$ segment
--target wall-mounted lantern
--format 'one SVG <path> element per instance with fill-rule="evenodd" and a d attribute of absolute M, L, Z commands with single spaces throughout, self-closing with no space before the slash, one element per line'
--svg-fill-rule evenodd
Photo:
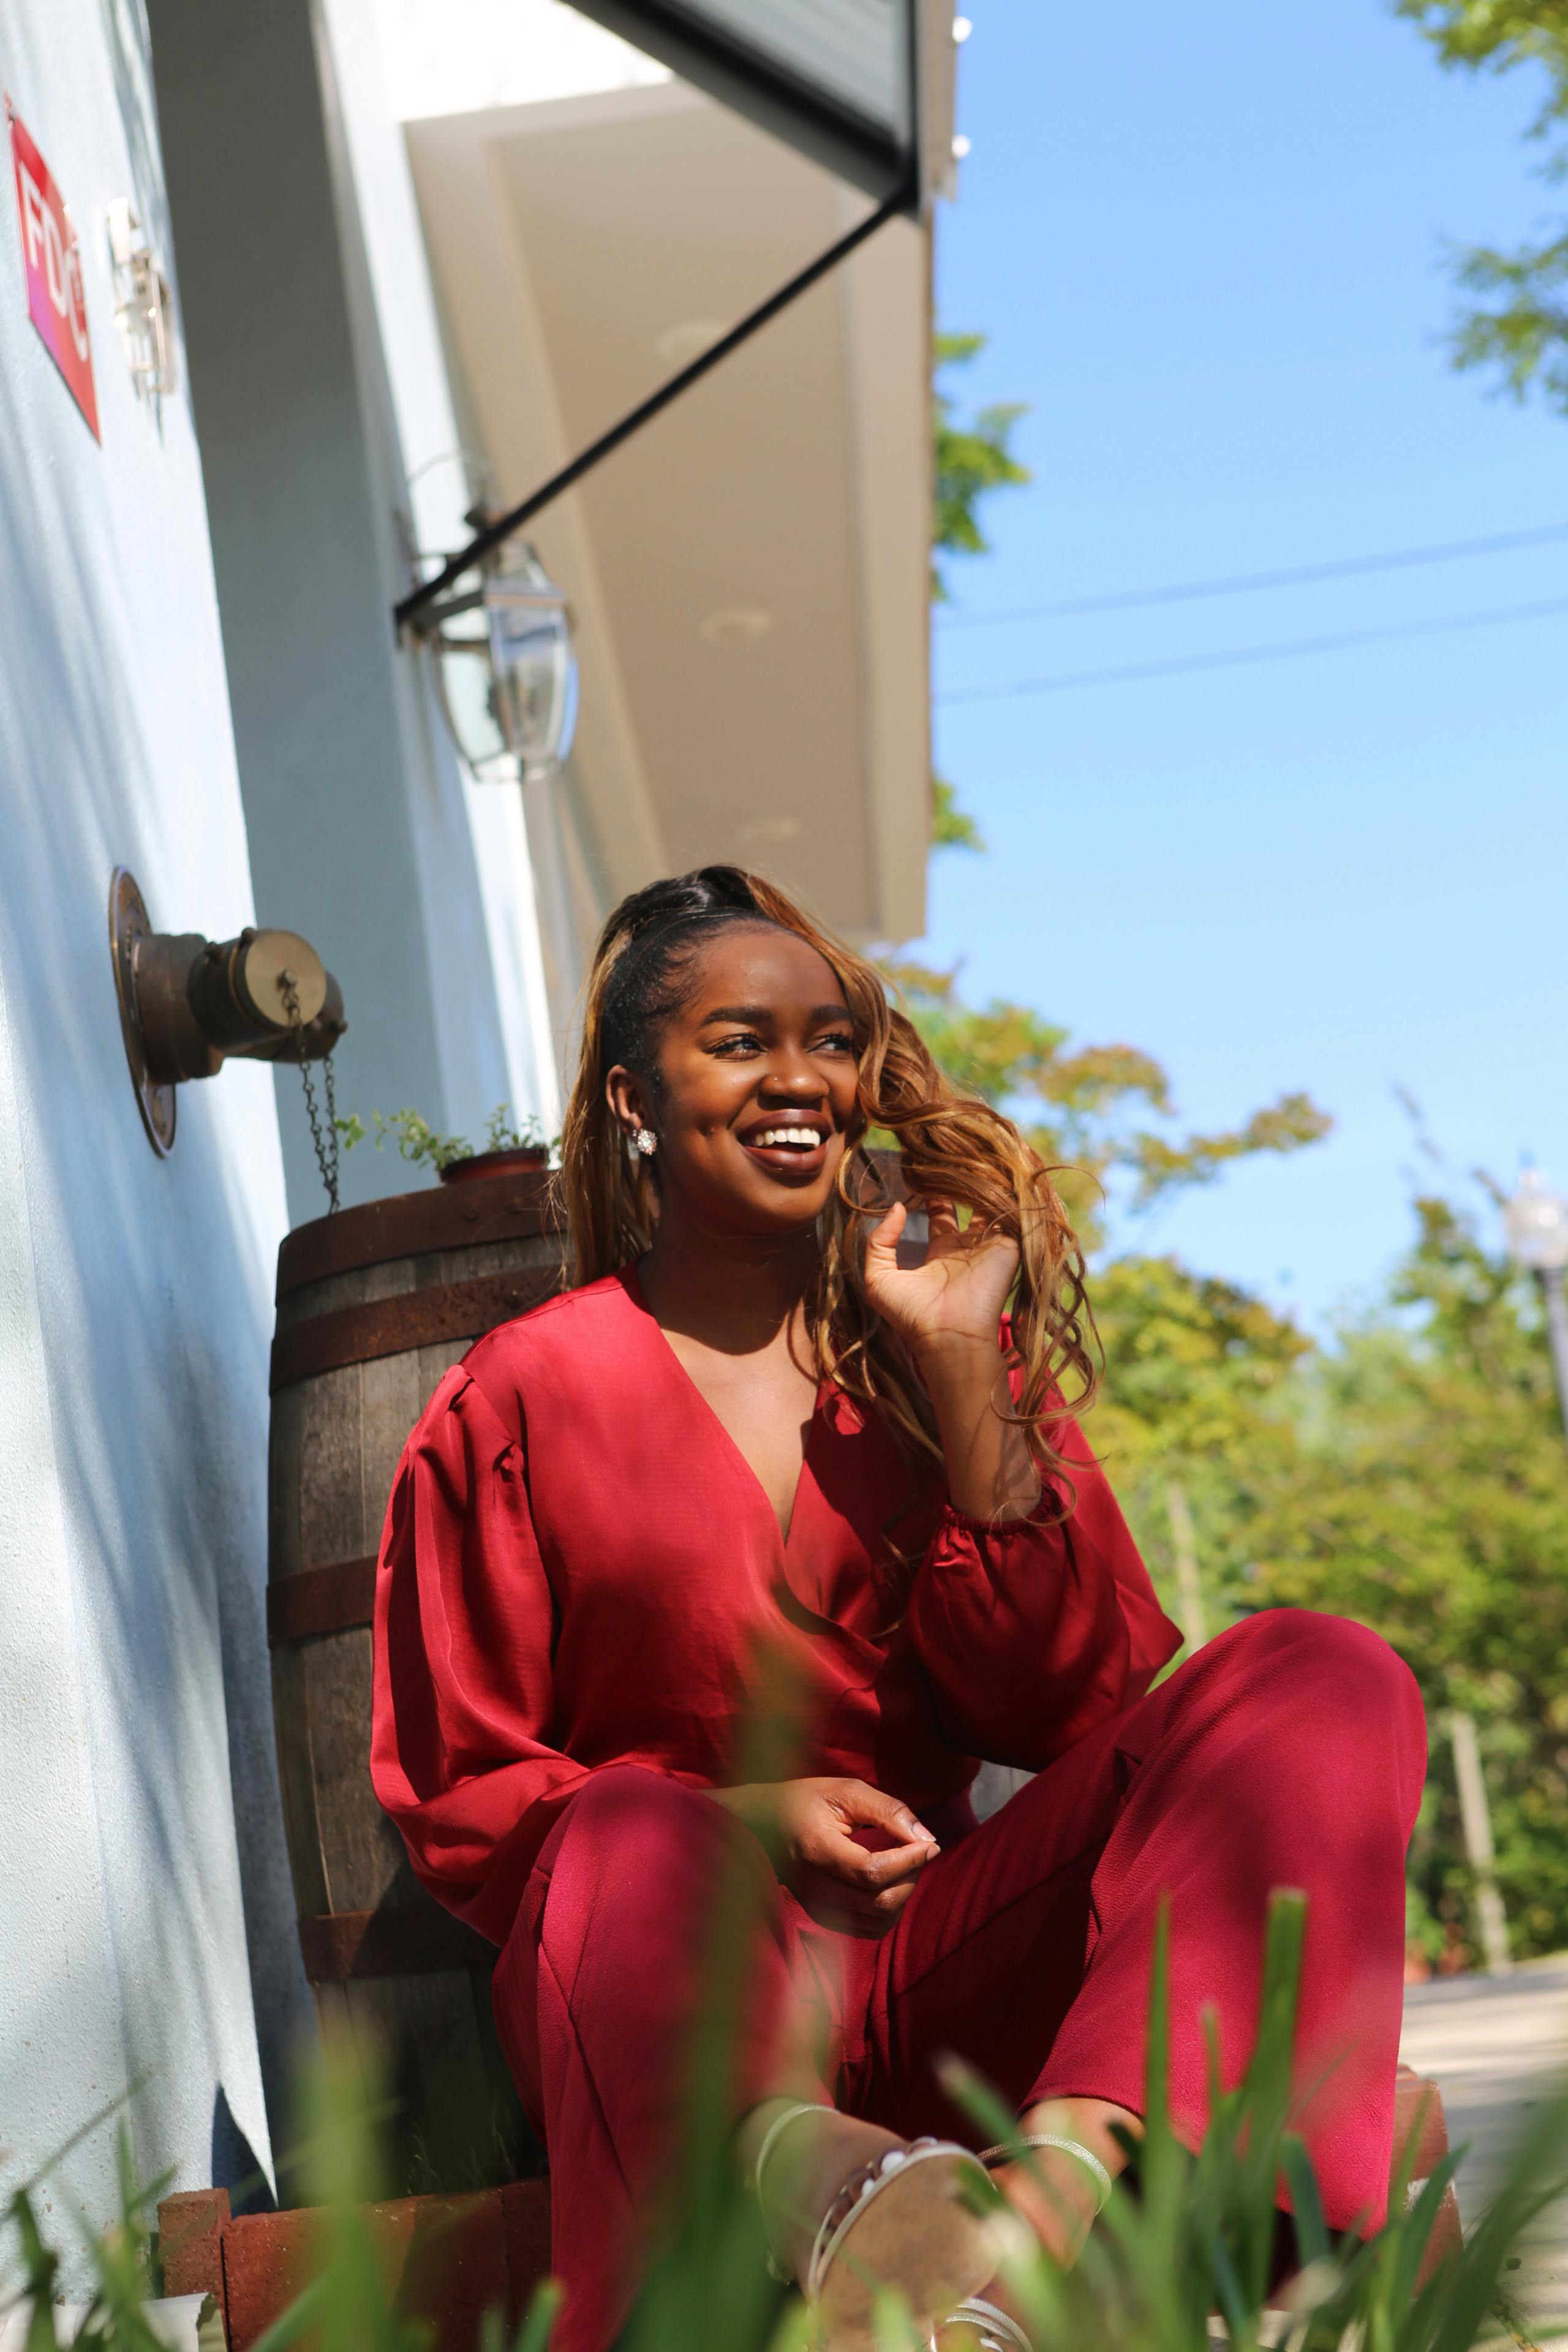
<path fill-rule="evenodd" d="M 505 567 L 479 569 L 449 594 L 425 607 L 409 625 L 432 653 L 440 703 L 458 747 L 477 778 L 484 781 L 532 782 L 552 774 L 570 751 L 576 715 L 577 677 L 570 612 L 564 592 L 551 580 L 531 547 L 510 553 Z"/>
<path fill-rule="evenodd" d="M 229 941 L 215 942 L 199 934 L 171 935 L 153 931 L 138 884 L 126 867 L 117 867 L 112 877 L 110 906 L 110 941 L 123 1043 L 144 1127 L 154 1150 L 165 1157 L 174 1146 L 176 1119 L 175 1089 L 183 1082 L 214 1076 L 229 1056 L 303 1064 L 328 1057 L 346 1027 L 341 989 L 310 944 L 294 932 L 248 928 Z"/>

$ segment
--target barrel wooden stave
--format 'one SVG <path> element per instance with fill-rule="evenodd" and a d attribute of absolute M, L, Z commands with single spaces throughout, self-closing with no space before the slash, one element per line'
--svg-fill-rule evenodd
<path fill-rule="evenodd" d="M 405 2185 L 417 2189 L 473 2188 L 513 2176 L 527 2139 L 490 2014 L 489 1966 L 438 1966 L 393 1977 L 361 1973 L 358 1961 L 347 1975 L 316 1982 L 319 2014 L 346 2033 L 372 2078 L 392 2085 L 405 2117 L 399 2159 Z M 415 1879 L 400 1838 L 377 1804 L 368 1776 L 374 1650 L 369 1627 L 358 1625 L 276 1643 L 272 1652 L 279 1762 L 296 1895 L 302 1918 L 376 1914 L 405 1941 L 401 1915 L 434 1907 Z M 447 1370 L 466 1354 L 477 1333 L 340 1364 L 277 1387 L 273 1400 L 269 1492 L 270 1578 L 274 1584 L 310 1570 L 369 1559 L 378 1549 L 389 1491 L 408 1434 Z M 531 1276 L 542 1293 L 563 1285 L 563 1249 L 539 1202 L 503 1180 L 473 1186 L 467 1201 L 441 1203 L 453 1244 L 350 1265 L 357 1237 L 345 1218 L 289 1238 L 279 1260 L 279 1338 L 323 1317 L 483 1277 Z M 379 1204 L 405 1222 L 416 1205 L 426 1234 L 436 1218 L 429 1202 Z M 314 1270 L 314 1279 L 290 1280 L 290 1265 Z M 462 1238 L 476 1223 L 488 1238 Z"/>
<path fill-rule="evenodd" d="M 317 1986 L 318 2012 L 338 2046 L 353 2052 L 366 2101 L 377 2105 L 391 2095 L 396 2104 L 394 2162 L 404 2182 L 437 2183 L 449 2194 L 497 2185 L 515 2177 L 528 2159 L 510 2080 L 491 2015 L 488 1970 L 444 1970 L 417 1979 L 417 2032 L 411 2032 L 406 1980 L 367 1979 Z"/>

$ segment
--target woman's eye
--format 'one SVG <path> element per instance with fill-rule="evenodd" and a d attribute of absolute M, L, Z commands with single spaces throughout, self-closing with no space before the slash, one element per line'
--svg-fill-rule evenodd
<path fill-rule="evenodd" d="M 853 1035 L 848 1033 L 832 1033 L 818 1041 L 817 1050 L 853 1055 L 855 1048 Z"/>
<path fill-rule="evenodd" d="M 743 1033 L 739 1034 L 718 1040 L 710 1050 L 716 1055 L 731 1057 L 739 1053 L 761 1050 L 761 1040 L 752 1033 Z"/>

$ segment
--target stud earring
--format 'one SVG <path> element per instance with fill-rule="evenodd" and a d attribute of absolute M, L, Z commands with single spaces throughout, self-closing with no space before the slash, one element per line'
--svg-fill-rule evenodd
<path fill-rule="evenodd" d="M 644 1158 L 651 1158 L 657 1150 L 657 1138 L 647 1126 L 638 1126 L 632 1139 L 634 1150 Z"/>

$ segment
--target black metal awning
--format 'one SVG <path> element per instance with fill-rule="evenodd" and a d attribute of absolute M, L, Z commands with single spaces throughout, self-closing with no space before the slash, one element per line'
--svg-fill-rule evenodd
<path fill-rule="evenodd" d="M 572 0 L 577 9 L 879 200 L 903 194 L 913 209 L 940 184 L 948 171 L 952 114 L 952 5 L 937 0 Z"/>
<path fill-rule="evenodd" d="M 919 217 L 951 173 L 953 80 L 952 0 L 570 0 L 575 8 L 875 199 L 874 207 L 768 298 L 511 509 L 491 520 L 433 576 L 412 586 L 394 609 L 396 627 L 425 626 L 438 600 L 458 580 L 889 222 L 904 214 Z"/>

